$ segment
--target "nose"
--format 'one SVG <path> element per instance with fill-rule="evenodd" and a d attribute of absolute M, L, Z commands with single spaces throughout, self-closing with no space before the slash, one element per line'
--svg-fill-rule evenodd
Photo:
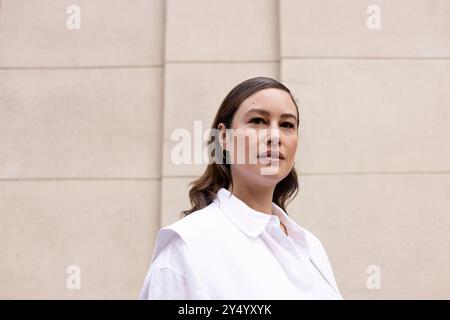
<path fill-rule="evenodd" d="M 280 134 L 280 130 L 277 128 L 270 128 L 267 137 L 267 146 L 272 148 L 275 149 L 279 149 L 279 148 L 281 145 Z"/>

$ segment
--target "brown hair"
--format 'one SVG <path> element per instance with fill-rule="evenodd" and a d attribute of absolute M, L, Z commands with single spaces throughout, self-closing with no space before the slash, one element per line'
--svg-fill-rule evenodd
<path fill-rule="evenodd" d="M 215 199 L 217 191 L 222 187 L 228 189 L 232 182 L 230 167 L 229 161 L 226 160 L 228 156 L 228 152 L 222 150 L 221 154 L 214 154 L 216 160 L 209 164 L 202 176 L 190 183 L 191 188 L 189 192 L 190 202 L 193 208 L 181 212 L 182 217 L 186 216 L 209 205 Z M 255 77 L 242 82 L 232 89 L 224 99 L 221 104 L 218 110 L 212 125 L 212 129 L 217 129 L 219 124 L 223 123 L 226 128 L 231 128 L 231 124 L 234 116 L 243 101 L 253 94 L 261 90 L 271 88 L 280 89 L 289 93 L 297 109 L 297 129 L 299 122 L 299 110 L 296 102 L 289 89 L 281 83 L 271 78 L 265 77 Z M 273 196 L 273 202 L 286 211 L 286 205 L 298 194 L 298 178 L 294 166 L 289 174 L 276 185 Z M 214 136 L 209 136 L 209 143 L 218 143 Z M 223 150 L 219 147 L 218 149 Z"/>

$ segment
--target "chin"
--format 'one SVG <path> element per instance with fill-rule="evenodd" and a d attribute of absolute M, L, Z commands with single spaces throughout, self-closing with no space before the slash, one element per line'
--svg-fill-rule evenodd
<path fill-rule="evenodd" d="M 257 172 L 258 176 L 257 179 L 260 184 L 266 186 L 275 186 L 286 177 L 288 173 L 286 174 L 279 168 L 277 173 L 269 175 L 265 175 L 261 174 L 260 169 L 259 167 Z"/>
<path fill-rule="evenodd" d="M 279 178 L 281 180 L 288 174 L 290 170 L 288 171 L 285 164 L 283 163 L 282 163 L 277 166 L 275 165 L 258 165 L 258 174 L 262 176 L 263 177 L 271 177 L 275 179 Z"/>

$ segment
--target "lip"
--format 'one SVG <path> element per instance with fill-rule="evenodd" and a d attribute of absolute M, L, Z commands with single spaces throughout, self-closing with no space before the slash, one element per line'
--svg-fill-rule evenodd
<path fill-rule="evenodd" d="M 276 156 L 278 153 L 278 158 L 282 160 L 286 159 L 285 158 L 283 154 L 281 153 L 282 152 L 269 150 L 263 153 L 258 156 L 260 158 L 272 158 L 272 157 L 272 153 L 274 157 L 273 158 L 277 158 Z"/>

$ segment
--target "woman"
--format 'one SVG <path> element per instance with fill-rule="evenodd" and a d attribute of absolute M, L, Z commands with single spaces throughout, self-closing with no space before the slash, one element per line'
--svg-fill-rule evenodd
<path fill-rule="evenodd" d="M 298 181 L 294 163 L 298 140 L 299 113 L 298 107 L 288 88 L 274 79 L 263 77 L 258 77 L 244 81 L 231 90 L 222 102 L 213 123 L 210 142 L 219 147 L 213 152 L 213 161 L 208 165 L 204 174 L 192 183 L 189 195 L 192 208 L 183 212 L 184 218 L 158 231 L 151 264 L 140 293 L 140 299 L 343 299 L 338 289 L 327 255 L 318 238 L 297 224 L 286 213 L 286 205 L 298 192 Z"/>

